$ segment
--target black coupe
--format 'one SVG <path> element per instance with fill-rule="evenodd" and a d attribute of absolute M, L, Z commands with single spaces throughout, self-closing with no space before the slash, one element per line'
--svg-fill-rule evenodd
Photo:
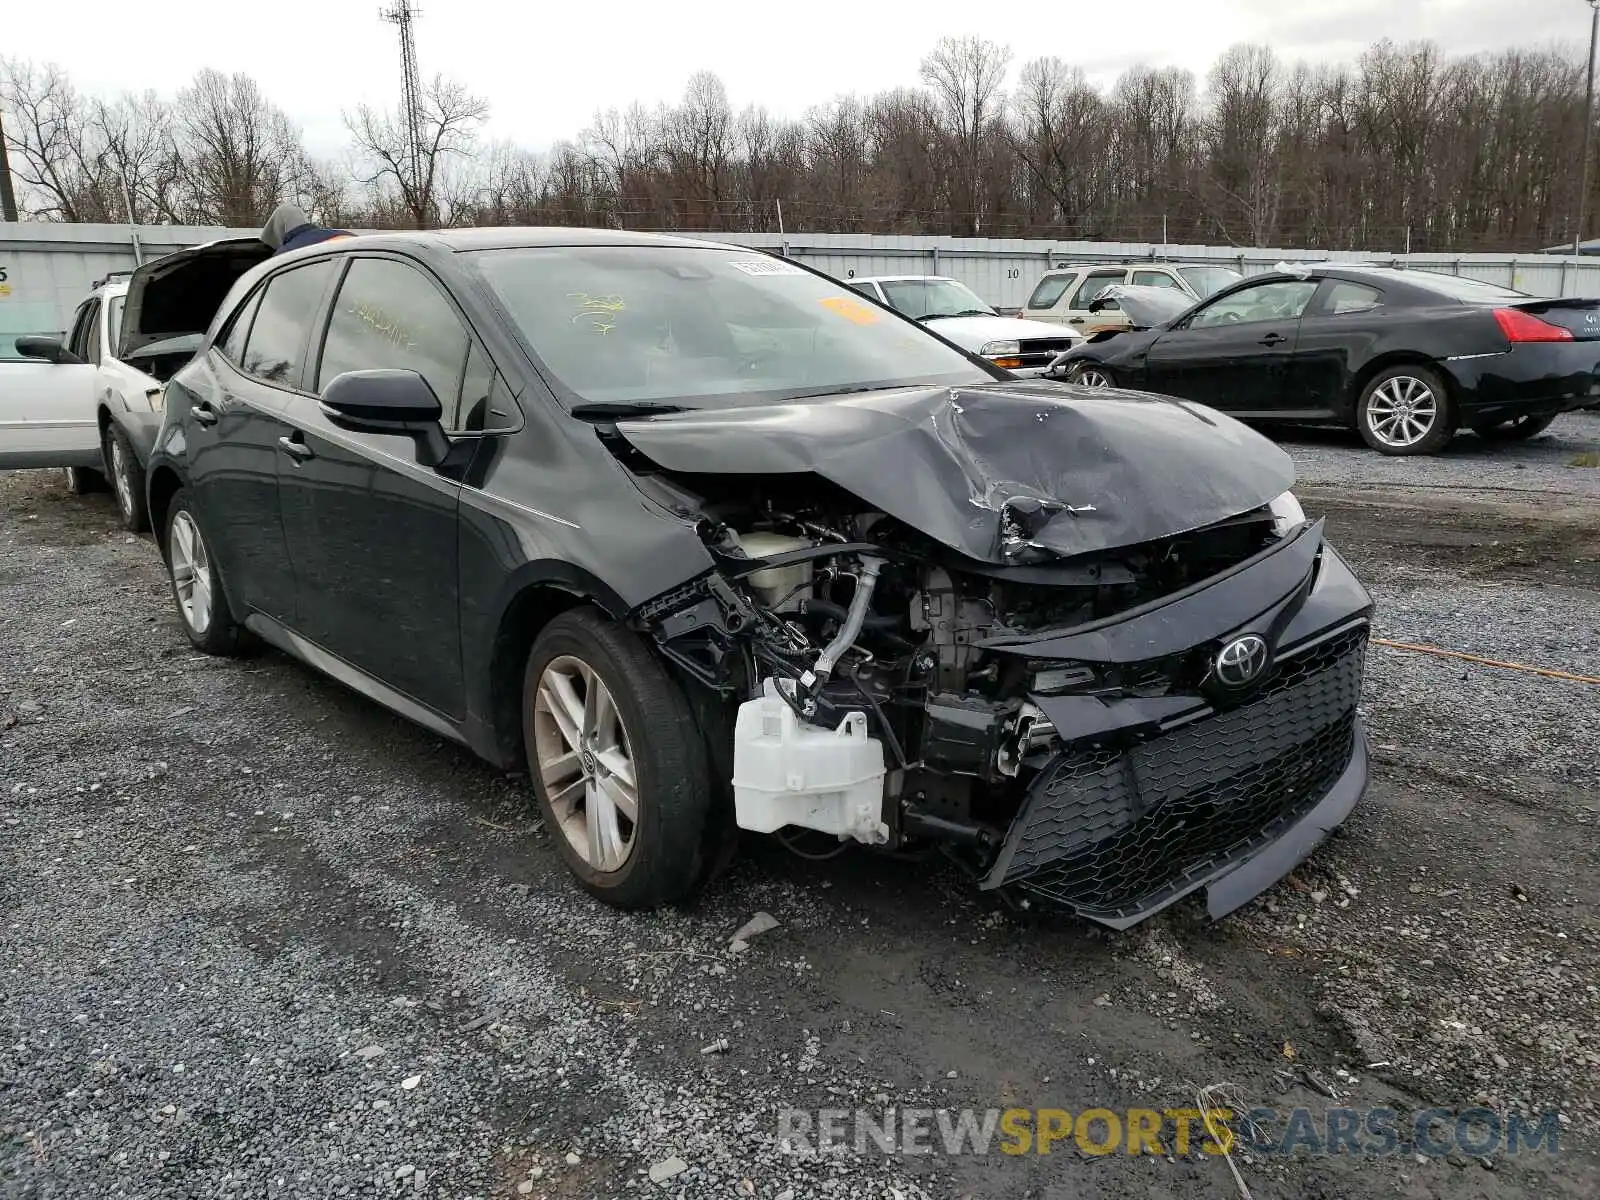
<path fill-rule="evenodd" d="M 1340 424 L 1357 430 L 1372 448 L 1389 455 L 1430 454 L 1442 448 L 1459 428 L 1469 428 L 1491 441 L 1524 439 L 1542 432 L 1560 413 L 1600 403 L 1600 300 L 1540 298 L 1475 280 L 1415 270 L 1355 265 L 1318 264 L 1257 275 L 1190 307 L 1180 308 L 1181 298 L 1131 296 L 1154 289 L 1119 289 L 1136 329 L 1098 334 L 1057 358 L 1049 376 L 1084 385 L 1137 389 L 1193 400 L 1255 423 Z"/>

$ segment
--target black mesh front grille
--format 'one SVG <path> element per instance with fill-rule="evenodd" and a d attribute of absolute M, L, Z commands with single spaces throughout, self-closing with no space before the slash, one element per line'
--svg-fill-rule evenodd
<path fill-rule="evenodd" d="M 1076 344 L 1076 340 L 1069 338 L 1024 339 L 1019 343 L 1020 351 L 1019 356 L 1024 367 L 1048 366 L 1058 355 Z"/>
<path fill-rule="evenodd" d="M 1091 916 L 1124 917 L 1144 911 L 1193 881 L 1272 839 L 1324 796 L 1350 761 L 1368 634 L 1364 625 L 1282 661 L 1273 677 L 1247 705 L 1213 714 L 1131 748 L 1069 749 L 1039 772 L 1007 836 L 1006 849 L 988 885 L 1015 884 Z"/>

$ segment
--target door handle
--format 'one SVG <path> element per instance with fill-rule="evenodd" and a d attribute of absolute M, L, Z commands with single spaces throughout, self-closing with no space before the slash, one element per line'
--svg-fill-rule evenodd
<path fill-rule="evenodd" d="M 1284 336 L 1274 332 L 1259 340 L 1261 345 L 1271 347 L 1282 343 L 1289 340 Z"/>
<path fill-rule="evenodd" d="M 299 438 L 300 434 L 279 437 L 278 442 L 279 448 L 297 462 L 303 462 L 314 457 L 314 451 Z"/>
<path fill-rule="evenodd" d="M 1082 325 L 1084 322 L 1084 318 L 1080 317 L 1069 318 L 1069 323 L 1076 325 Z"/>
<path fill-rule="evenodd" d="M 213 426 L 219 421 L 220 416 L 209 402 L 202 400 L 195 404 L 191 410 L 193 417 L 200 425 Z"/>

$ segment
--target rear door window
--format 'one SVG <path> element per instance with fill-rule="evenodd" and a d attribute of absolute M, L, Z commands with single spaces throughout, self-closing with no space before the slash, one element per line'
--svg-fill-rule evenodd
<path fill-rule="evenodd" d="M 90 363 L 96 364 L 100 363 L 102 342 L 100 316 L 100 304 L 98 301 L 92 306 L 87 325 L 86 347 L 82 356 Z"/>
<path fill-rule="evenodd" d="M 1170 274 L 1164 271 L 1154 270 L 1137 270 L 1132 273 L 1131 284 L 1138 286 L 1165 287 L 1177 290 L 1184 290 L 1177 280 Z"/>
<path fill-rule="evenodd" d="M 264 290 L 257 288 L 237 310 L 229 322 L 226 332 L 218 344 L 221 353 L 233 364 L 242 368 L 244 352 L 253 317 Z"/>
<path fill-rule="evenodd" d="M 336 266 L 336 260 L 325 259 L 275 275 L 267 281 L 246 341 L 242 364 L 245 373 L 279 387 L 298 388 L 301 384 L 308 341 Z"/>
<path fill-rule="evenodd" d="M 75 315 L 71 334 L 67 346 L 68 350 L 78 357 L 88 361 L 88 351 L 90 336 L 90 328 L 98 311 L 98 301 L 92 299 L 81 304 Z"/>

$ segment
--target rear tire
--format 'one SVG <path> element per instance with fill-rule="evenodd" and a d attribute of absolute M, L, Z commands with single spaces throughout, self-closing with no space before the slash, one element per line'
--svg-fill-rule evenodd
<path fill-rule="evenodd" d="M 192 644 L 207 655 L 230 657 L 247 653 L 257 646 L 256 640 L 234 619 L 223 591 L 222 582 L 193 510 L 187 489 L 181 489 L 172 497 L 167 514 L 166 538 L 163 543 L 172 593 L 183 628 Z"/>
<path fill-rule="evenodd" d="M 1557 413 L 1543 416 L 1529 416 L 1478 428 L 1474 431 L 1483 439 L 1492 443 L 1502 444 L 1530 439 L 1545 431 L 1555 421 Z"/>
<path fill-rule="evenodd" d="M 640 639 L 590 607 L 562 612 L 542 630 L 531 649 L 524 676 L 522 722 L 529 772 L 545 824 L 566 865 L 586 892 L 622 909 L 648 909 L 686 899 L 709 875 L 705 855 L 716 843 L 705 836 L 712 792 L 704 742 L 686 696 Z"/>
<path fill-rule="evenodd" d="M 63 477 L 68 489 L 72 494 L 81 496 L 102 490 L 105 485 L 104 478 L 92 468 L 76 467 L 62 468 Z"/>
<path fill-rule="evenodd" d="M 1455 434 L 1457 419 L 1454 403 L 1443 380 L 1433 369 L 1415 364 L 1402 364 L 1380 371 L 1364 387 L 1356 407 L 1357 430 L 1370 447 L 1386 455 L 1397 456 L 1431 455 L 1442 449 Z"/>
<path fill-rule="evenodd" d="M 104 455 L 107 466 L 107 476 L 117 503 L 123 526 L 131 533 L 142 533 L 150 526 L 145 488 L 146 478 L 129 439 L 119 426 L 112 422 L 104 434 Z"/>
<path fill-rule="evenodd" d="M 1111 369 L 1099 363 L 1091 362 L 1076 362 L 1068 370 L 1066 383 L 1093 389 L 1118 387 L 1117 377 Z"/>

